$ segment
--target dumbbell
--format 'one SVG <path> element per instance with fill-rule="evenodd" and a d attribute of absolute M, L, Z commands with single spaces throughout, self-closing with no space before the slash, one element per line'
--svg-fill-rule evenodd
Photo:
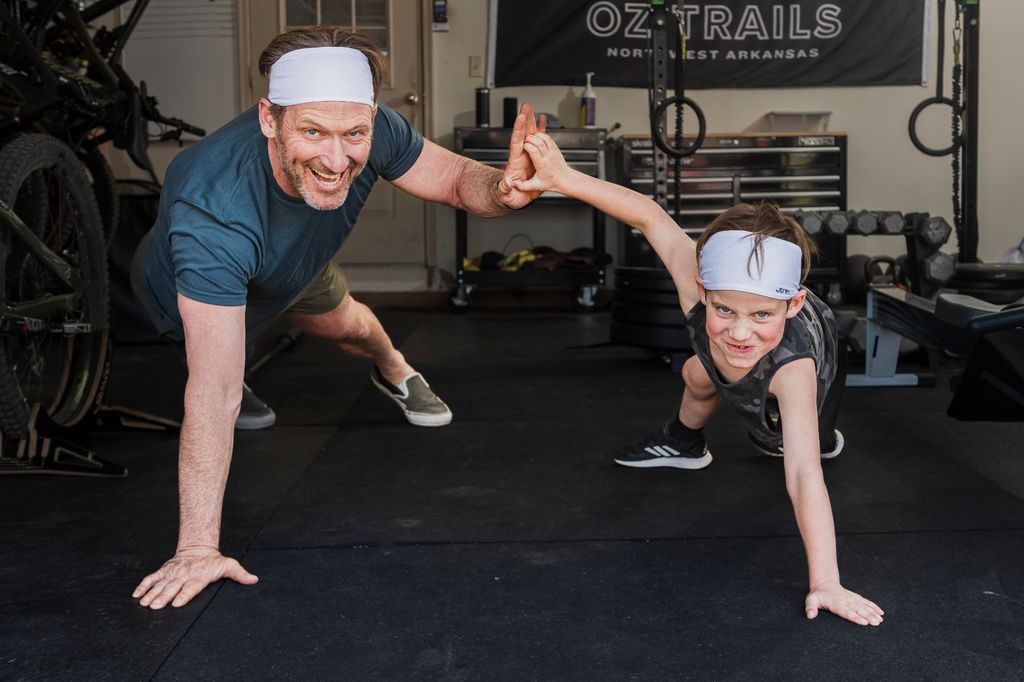
<path fill-rule="evenodd" d="M 946 220 L 939 216 L 934 216 L 922 223 L 918 230 L 918 234 L 923 241 L 933 248 L 937 248 L 943 245 L 949 238 L 952 233 L 952 229 Z"/>
<path fill-rule="evenodd" d="M 921 261 L 921 273 L 924 278 L 934 283 L 942 285 L 949 281 L 956 273 L 956 262 L 953 256 L 942 252 L 934 252 Z"/>
<path fill-rule="evenodd" d="M 875 233 L 879 227 L 879 219 L 877 214 L 873 212 L 865 210 L 861 210 L 853 216 L 852 225 L 854 231 L 862 235 L 869 235 Z"/>
<path fill-rule="evenodd" d="M 881 233 L 892 235 L 897 235 L 902 233 L 906 226 L 906 220 L 901 212 L 887 211 L 883 211 L 878 214 L 878 220 Z"/>
<path fill-rule="evenodd" d="M 832 236 L 844 236 L 850 228 L 853 221 L 853 211 L 830 211 L 825 216 L 825 231 Z"/>
<path fill-rule="evenodd" d="M 801 209 L 794 212 L 792 216 L 809 236 L 816 236 L 822 231 L 824 224 L 824 219 L 820 212 L 816 211 L 805 211 Z"/>

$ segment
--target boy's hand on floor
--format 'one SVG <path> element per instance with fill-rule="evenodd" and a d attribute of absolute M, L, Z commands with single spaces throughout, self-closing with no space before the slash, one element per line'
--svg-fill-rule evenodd
<path fill-rule="evenodd" d="M 881 608 L 872 602 L 844 588 L 837 581 L 825 581 L 810 592 L 805 601 L 805 609 L 808 619 L 812 619 L 816 617 L 820 609 L 827 610 L 840 617 L 861 625 L 878 625 L 882 623 L 884 613 Z"/>

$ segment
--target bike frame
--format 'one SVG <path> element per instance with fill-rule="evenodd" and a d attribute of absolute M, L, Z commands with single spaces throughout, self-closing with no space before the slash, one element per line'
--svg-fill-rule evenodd
<path fill-rule="evenodd" d="M 55 109 L 71 109 L 82 116 L 68 129 L 77 147 L 92 147 L 114 138 L 113 129 L 127 124 L 134 139 L 129 142 L 130 155 L 140 168 L 152 170 L 145 154 L 145 127 L 131 122 L 140 120 L 140 103 L 134 84 L 117 63 L 123 48 L 150 1 L 138 0 L 125 24 L 114 29 L 118 41 L 110 60 L 103 59 L 89 33 L 86 22 L 122 5 L 129 0 L 107 0 L 80 11 L 75 0 L 50 0 L 38 4 L 38 22 L 28 35 L 5 3 L 0 2 L 0 27 L 19 47 L 18 56 L 0 56 L 0 70 L 26 97 L 27 101 L 18 113 L 0 124 L 0 139 L 27 129 L 36 121 Z M 82 45 L 78 57 L 89 60 L 91 77 L 81 75 L 56 63 L 43 58 L 42 51 L 49 42 L 46 25 L 59 13 Z M 105 133 L 89 138 L 88 131 L 101 126 L 107 129 Z"/>
<path fill-rule="evenodd" d="M 33 257 L 67 289 L 68 293 L 41 298 L 11 306 L 0 300 L 0 318 L 11 316 L 33 320 L 44 320 L 54 315 L 74 310 L 81 302 L 86 293 L 86 284 L 76 269 L 45 245 L 33 232 L 4 202 L 0 201 L 0 225 L 11 235 L 23 244 Z M 24 331 L 39 331 L 34 324 L 26 324 Z"/>

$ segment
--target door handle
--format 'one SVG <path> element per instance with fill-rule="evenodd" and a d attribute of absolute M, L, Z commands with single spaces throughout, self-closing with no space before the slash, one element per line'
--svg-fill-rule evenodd
<path fill-rule="evenodd" d="M 410 92 L 405 96 L 405 100 L 407 104 L 414 105 L 419 102 L 419 95 L 414 92 Z"/>

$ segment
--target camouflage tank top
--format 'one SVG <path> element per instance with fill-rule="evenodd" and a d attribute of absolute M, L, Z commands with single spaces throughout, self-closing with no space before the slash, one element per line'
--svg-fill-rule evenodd
<path fill-rule="evenodd" d="M 819 413 L 837 372 L 837 350 L 838 336 L 834 316 L 829 307 L 808 290 L 805 304 L 796 316 L 786 321 L 784 333 L 779 345 L 767 354 L 741 379 L 732 383 L 724 381 L 713 365 L 706 325 L 706 307 L 700 302 L 686 315 L 686 324 L 695 353 L 707 371 L 722 400 L 730 405 L 750 432 L 760 441 L 773 447 L 782 445 L 782 428 L 776 400 L 768 398 L 769 385 L 780 366 L 801 358 L 812 358 L 815 362 L 817 378 L 817 407 Z"/>

